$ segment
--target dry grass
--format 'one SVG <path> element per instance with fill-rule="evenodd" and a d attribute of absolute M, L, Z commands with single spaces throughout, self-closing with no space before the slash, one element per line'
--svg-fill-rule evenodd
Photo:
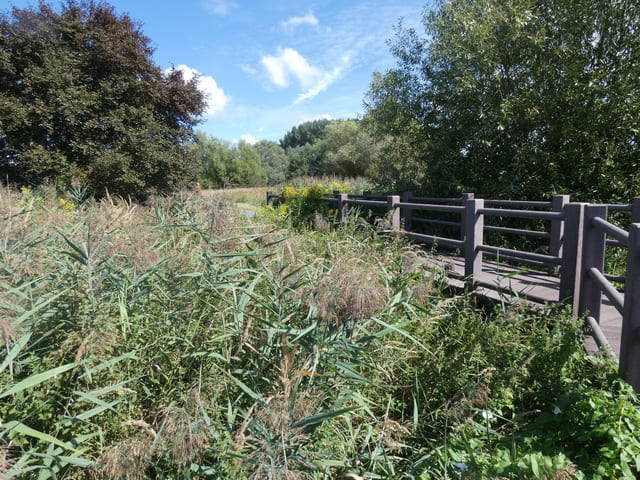
<path fill-rule="evenodd" d="M 318 314 L 326 319 L 330 324 L 341 325 L 351 321 L 356 321 L 372 315 L 384 307 L 388 299 L 388 292 L 382 280 L 380 271 L 377 265 L 368 263 L 361 258 L 350 258 L 348 262 L 336 257 L 331 269 L 318 281 L 312 293 L 314 298 L 313 302 L 318 309 Z"/>
<path fill-rule="evenodd" d="M 294 455 L 295 451 L 309 441 L 309 436 L 305 434 L 303 428 L 294 426 L 308 416 L 311 411 L 316 407 L 317 400 L 306 394 L 296 395 L 287 395 L 283 392 L 269 398 L 265 404 L 257 409 L 255 404 L 247 414 L 247 418 L 235 435 L 234 442 L 237 449 L 247 452 L 243 464 L 249 467 L 251 473 L 250 478 L 254 480 L 273 479 L 301 480 L 313 478 L 306 470 L 311 466 Z"/>
<path fill-rule="evenodd" d="M 147 478 L 146 471 L 151 464 L 153 437 L 144 434 L 143 435 L 123 440 L 117 444 L 107 448 L 101 456 L 96 460 L 93 475 L 96 480 L 110 480 L 114 479 L 131 480 L 143 480 Z"/>
<path fill-rule="evenodd" d="M 10 445 L 0 445 L 0 478 L 5 478 L 3 475 L 9 472 L 15 467 L 15 461 L 11 458 Z"/>
<path fill-rule="evenodd" d="M 203 190 L 200 195 L 201 195 L 203 199 L 229 203 L 245 203 L 253 205 L 264 205 L 266 201 L 266 195 L 267 191 L 272 191 L 276 189 L 273 187 L 256 187 L 252 188 L 237 188 L 231 189 Z"/>
<path fill-rule="evenodd" d="M 153 456 L 153 445 L 156 438 L 156 432 L 150 425 L 141 420 L 131 420 L 122 425 L 134 427 L 139 430 L 137 434 L 107 448 L 95 461 L 92 473 L 95 480 L 142 480 L 147 478 L 146 471 L 150 467 Z"/>
<path fill-rule="evenodd" d="M 198 418 L 194 419 L 185 409 L 173 406 L 165 408 L 163 412 L 163 422 L 158 432 L 160 440 L 173 461 L 180 466 L 184 466 L 196 456 L 203 452 L 208 443 L 209 435 L 203 420 Z"/>

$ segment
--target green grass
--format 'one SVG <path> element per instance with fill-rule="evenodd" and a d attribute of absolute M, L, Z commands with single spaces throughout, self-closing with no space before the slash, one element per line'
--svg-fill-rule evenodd
<path fill-rule="evenodd" d="M 216 196 L 188 194 L 154 198 L 142 206 L 116 199 L 63 203 L 50 192 L 20 192 L 0 189 L 0 315 L 0 474 L 1 478 L 150 479 L 331 479 L 350 473 L 369 478 L 625 478 L 639 471 L 633 460 L 640 457 L 640 419 L 637 396 L 618 379 L 611 361 L 585 354 L 579 329 L 562 309 L 540 312 L 494 307 L 448 290 L 440 272 L 428 271 L 418 260 L 419 252 L 398 238 L 382 237 L 366 224 L 338 227 L 325 217 L 321 232 L 303 225 L 292 229 L 288 216 L 270 213 L 251 220 L 235 214 L 230 202 Z"/>

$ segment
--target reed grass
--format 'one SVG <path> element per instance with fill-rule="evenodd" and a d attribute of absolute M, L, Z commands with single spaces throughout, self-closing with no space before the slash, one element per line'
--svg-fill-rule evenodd
<path fill-rule="evenodd" d="M 524 434 L 556 407 L 558 401 L 586 388 L 606 390 L 616 376 L 611 362 L 586 356 L 578 328 L 563 311 L 532 312 L 492 309 L 464 295 L 453 296 L 441 282 L 441 272 L 430 272 L 420 260 L 422 254 L 399 238 L 383 237 L 367 225 L 338 227 L 328 218 L 322 232 L 292 230 L 263 217 L 247 219 L 224 198 L 187 192 L 170 197 L 155 197 L 142 206 L 117 198 L 62 203 L 53 191 L 17 191 L 0 186 L 0 316 L 0 477 L 47 479 L 198 479 L 465 478 L 502 471 L 525 478 L 579 478 L 580 472 L 594 473 L 605 461 L 573 464 L 572 450 L 549 452 Z M 636 412 L 638 399 L 626 392 L 624 407 Z M 507 458 L 509 441 L 518 446 L 516 456 Z M 630 425 L 640 427 L 640 420 L 629 414 Z M 531 465 L 538 454 L 543 470 Z M 565 430 L 581 428 L 567 420 Z M 619 462 L 605 464 L 612 473 Z"/>

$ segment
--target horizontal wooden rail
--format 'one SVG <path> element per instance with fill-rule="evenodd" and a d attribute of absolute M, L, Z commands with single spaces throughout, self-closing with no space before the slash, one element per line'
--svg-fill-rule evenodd
<path fill-rule="evenodd" d="M 489 225 L 485 225 L 484 229 L 487 231 L 510 234 L 529 236 L 549 239 L 552 235 L 548 232 L 543 232 L 531 230 L 519 229 L 506 227 L 502 227 Z"/>
<path fill-rule="evenodd" d="M 453 248 L 464 248 L 464 241 L 444 237 L 440 237 L 431 235 L 421 234 L 413 232 L 404 232 L 405 236 L 411 239 L 426 243 L 431 245 L 435 245 Z"/>
<path fill-rule="evenodd" d="M 625 277 L 617 275 L 607 274 L 605 272 L 604 277 L 611 282 L 625 283 Z"/>
<path fill-rule="evenodd" d="M 455 198 L 451 198 L 429 197 L 417 197 L 411 196 L 411 200 L 413 200 L 424 203 L 459 203 L 463 200 L 461 197 Z"/>
<path fill-rule="evenodd" d="M 491 216 L 499 216 L 521 218 L 546 219 L 547 220 L 560 220 L 564 219 L 564 213 L 560 212 L 553 212 L 533 211 L 527 210 L 507 209 L 485 208 L 481 208 L 478 213 Z"/>
<path fill-rule="evenodd" d="M 345 203 L 353 205 L 357 205 L 373 207 L 382 207 L 386 208 L 387 206 L 387 201 L 369 200 L 347 199 L 346 198 Z"/>
<path fill-rule="evenodd" d="M 593 267 L 588 270 L 589 275 L 612 303 L 617 310 L 622 314 L 623 313 L 624 299 L 624 295 L 618 292 L 616 288 L 608 281 L 599 269 Z"/>
<path fill-rule="evenodd" d="M 406 208 L 414 210 L 441 212 L 460 213 L 464 212 L 465 208 L 464 206 L 445 205 L 413 203 L 400 202 L 396 205 L 401 208 Z"/>
<path fill-rule="evenodd" d="M 586 319 L 588 325 L 593 333 L 593 337 L 598 347 L 601 348 L 607 347 L 611 351 L 613 351 L 610 344 L 608 340 L 602 331 L 596 319 L 591 316 L 587 316 Z"/>
<path fill-rule="evenodd" d="M 608 239 L 607 237 L 606 242 L 606 244 L 607 246 L 618 247 L 626 248 L 627 246 L 626 244 L 614 239 Z"/>
<path fill-rule="evenodd" d="M 545 208 L 552 208 L 552 202 L 548 201 L 531 201 L 509 200 L 493 200 L 485 199 L 485 205 L 511 207 L 522 207 Z"/>
<path fill-rule="evenodd" d="M 630 204 L 606 204 L 608 211 L 622 211 L 631 212 L 632 210 L 632 205 Z"/>
<path fill-rule="evenodd" d="M 614 225 L 602 218 L 598 217 L 591 218 L 591 223 L 605 233 L 615 238 L 625 246 L 627 246 L 629 242 L 629 233 L 626 231 Z"/>
<path fill-rule="evenodd" d="M 410 222 L 427 223 L 441 225 L 446 226 L 459 227 L 461 226 L 461 222 L 450 221 L 433 219 L 417 217 L 410 217 Z"/>
<path fill-rule="evenodd" d="M 497 259 L 500 261 L 517 263 L 523 265 L 527 265 L 532 267 L 536 267 L 544 269 L 548 269 L 551 265 L 547 262 L 543 262 L 538 260 L 526 259 L 522 257 L 511 256 L 506 254 L 503 252 L 499 255 L 493 252 L 484 252 L 489 256 Z"/>
<path fill-rule="evenodd" d="M 532 260 L 549 265 L 562 265 L 562 258 L 547 255 L 510 249 L 486 245 L 482 245 L 478 247 L 481 251 L 497 255 L 497 256 L 506 255 L 516 258 L 522 258 L 528 260 Z"/>

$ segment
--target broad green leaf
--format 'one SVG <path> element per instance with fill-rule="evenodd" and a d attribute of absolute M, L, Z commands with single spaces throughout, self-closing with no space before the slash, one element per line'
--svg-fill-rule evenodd
<path fill-rule="evenodd" d="M 14 385 L 4 392 L 0 393 L 0 399 L 17 393 L 23 390 L 33 387 L 50 379 L 75 367 L 78 363 L 72 363 L 70 364 L 64 365 L 39 374 L 34 374 Z"/>

